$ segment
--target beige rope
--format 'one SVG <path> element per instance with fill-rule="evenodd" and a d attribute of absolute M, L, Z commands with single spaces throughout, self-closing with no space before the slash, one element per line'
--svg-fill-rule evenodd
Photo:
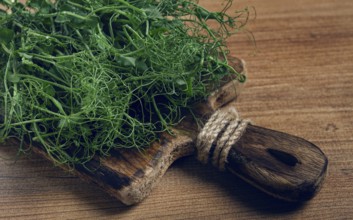
<path fill-rule="evenodd" d="M 219 110 L 214 113 L 209 119 L 199 134 L 197 138 L 196 145 L 198 152 L 198 160 L 206 164 L 210 159 L 214 166 L 218 167 L 220 170 L 224 170 L 227 159 L 228 154 L 231 148 L 240 138 L 244 132 L 246 128 L 249 123 L 249 120 L 245 120 L 239 119 L 238 113 L 235 108 L 231 108 L 227 110 Z"/>

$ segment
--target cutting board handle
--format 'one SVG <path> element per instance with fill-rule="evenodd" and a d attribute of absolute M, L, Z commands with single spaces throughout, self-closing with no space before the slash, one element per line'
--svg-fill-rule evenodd
<path fill-rule="evenodd" d="M 244 120 L 234 120 L 230 121 L 225 118 L 231 113 L 227 112 L 222 115 L 222 119 L 209 119 L 224 124 L 220 127 L 209 125 L 208 121 L 203 129 L 197 139 L 198 159 L 205 163 L 209 162 L 222 169 L 228 170 L 232 173 L 261 190 L 275 197 L 289 201 L 305 201 L 311 199 L 319 190 L 325 177 L 327 170 L 328 162 L 327 158 L 324 154 L 318 147 L 306 140 L 292 135 L 277 131 L 252 125 L 248 121 L 243 124 Z M 205 132 L 204 130 L 207 125 L 210 130 Z M 218 130 L 213 136 L 213 130 Z M 225 161 L 220 162 L 223 156 Z M 222 155 L 226 150 L 226 156 Z M 228 141 L 229 149 L 226 148 Z"/>
<path fill-rule="evenodd" d="M 311 199 L 319 190 L 327 173 L 328 159 L 318 147 L 308 141 L 298 137 L 277 131 L 252 125 L 248 125 L 245 132 L 236 144 L 230 150 L 227 158 L 226 167 L 229 171 L 240 177 L 254 186 L 275 197 L 289 201 L 305 201 Z"/>

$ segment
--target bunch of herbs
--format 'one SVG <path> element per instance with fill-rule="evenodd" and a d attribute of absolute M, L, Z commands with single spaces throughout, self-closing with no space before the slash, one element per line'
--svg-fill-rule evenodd
<path fill-rule="evenodd" d="M 232 0 L 225 1 L 223 11 L 211 12 L 200 6 L 197 1 L 189 0 L 36 0 L 22 2 L 1 0 L 3 10 L 0 11 L 0 142 L 12 137 L 18 138 L 22 142 L 38 142 L 52 159 L 61 164 L 73 165 L 86 163 L 96 155 L 105 156 L 114 148 L 142 148 L 158 138 L 158 133 L 167 130 L 172 125 L 181 120 L 183 111 L 190 109 L 191 104 L 205 99 L 209 94 L 210 86 L 217 87 L 225 76 L 235 75 L 241 82 L 245 79 L 229 65 L 227 58 L 229 52 L 225 44 L 225 40 L 244 26 L 248 13 L 247 9 L 235 12 L 231 17 L 226 10 L 232 5 Z M 213 22 L 211 28 L 209 21 Z"/>

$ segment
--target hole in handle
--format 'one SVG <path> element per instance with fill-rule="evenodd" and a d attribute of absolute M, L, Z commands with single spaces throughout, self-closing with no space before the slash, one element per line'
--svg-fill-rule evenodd
<path fill-rule="evenodd" d="M 272 156 L 283 163 L 289 166 L 290 166 L 294 167 L 299 161 L 296 157 L 286 152 L 270 148 L 266 150 L 272 155 L 270 156 Z"/>

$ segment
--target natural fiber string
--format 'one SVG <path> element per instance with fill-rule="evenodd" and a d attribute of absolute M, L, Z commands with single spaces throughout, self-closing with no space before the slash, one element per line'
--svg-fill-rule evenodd
<path fill-rule="evenodd" d="M 209 119 L 199 134 L 197 138 L 196 144 L 198 152 L 198 160 L 206 164 L 211 160 L 212 164 L 220 169 L 220 170 L 224 170 L 227 159 L 228 154 L 231 148 L 241 137 L 250 121 L 248 120 L 239 119 L 239 116 L 235 108 L 231 108 L 227 110 L 219 110 L 214 113 Z"/>

